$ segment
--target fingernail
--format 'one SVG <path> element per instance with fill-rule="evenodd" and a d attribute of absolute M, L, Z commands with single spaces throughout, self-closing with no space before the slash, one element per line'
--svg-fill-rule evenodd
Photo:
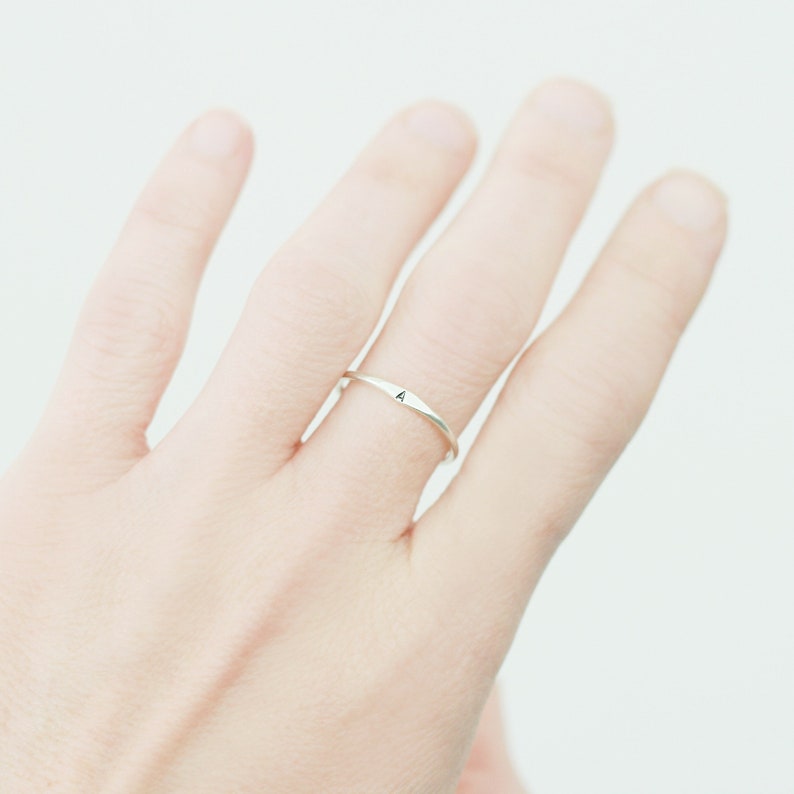
<path fill-rule="evenodd" d="M 715 225 L 724 212 L 725 196 L 715 187 L 702 178 L 692 174 L 676 173 L 664 178 L 653 191 L 653 199 L 657 207 L 671 220 L 678 225 L 694 231 L 703 231 Z"/>
<path fill-rule="evenodd" d="M 598 132 L 608 125 L 610 114 L 604 99 L 593 89 L 573 81 L 560 80 L 548 83 L 538 88 L 533 98 L 535 107 L 555 119 L 588 132 Z"/>
<path fill-rule="evenodd" d="M 470 131 L 463 119 L 462 114 L 440 104 L 433 103 L 420 105 L 411 112 L 407 119 L 408 128 L 439 146 L 459 151 L 465 151 L 470 147 L 471 135 Z"/>
<path fill-rule="evenodd" d="M 189 135 L 190 144 L 194 152 L 201 156 L 214 159 L 228 158 L 235 152 L 241 141 L 243 132 L 243 126 L 240 120 L 231 112 L 219 111 L 210 111 L 196 121 Z"/>

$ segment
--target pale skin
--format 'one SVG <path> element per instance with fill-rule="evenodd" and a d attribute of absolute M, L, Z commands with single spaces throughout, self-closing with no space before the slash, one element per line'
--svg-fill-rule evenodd
<path fill-rule="evenodd" d="M 313 433 L 303 434 L 376 326 L 398 270 L 458 184 L 474 154 L 475 131 L 463 112 L 440 101 L 422 101 L 398 113 L 379 131 L 300 229 L 284 242 L 263 268 L 227 346 L 203 390 L 165 438 L 151 449 L 145 433 L 182 350 L 201 273 L 242 186 L 253 152 L 252 133 L 232 110 L 209 110 L 181 134 L 145 186 L 81 310 L 68 353 L 45 413 L 27 446 L 0 483 L 0 768 L 6 792 L 190 792 L 516 794 L 524 790 L 508 760 L 492 685 L 542 569 L 642 420 L 680 336 L 704 292 L 726 232 L 725 199 L 719 190 L 695 172 L 673 170 L 643 190 L 617 225 L 571 303 L 525 350 L 559 263 L 596 186 L 611 144 L 613 124 L 608 104 L 597 90 L 560 78 L 537 87 L 518 107 L 480 184 L 412 271 L 384 327 L 357 368 L 412 389 L 460 434 L 506 365 L 516 364 L 448 488 L 426 512 L 414 517 L 423 486 L 448 449 L 433 425 L 365 384 L 350 384 Z"/>

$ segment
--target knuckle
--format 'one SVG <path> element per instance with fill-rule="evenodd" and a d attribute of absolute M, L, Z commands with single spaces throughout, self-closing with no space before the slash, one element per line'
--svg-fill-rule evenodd
<path fill-rule="evenodd" d="M 209 236 L 206 220 L 211 214 L 210 209 L 199 205 L 195 197 L 180 196 L 151 188 L 138 200 L 132 211 L 130 220 L 133 225 L 139 225 L 149 230 L 154 229 L 159 235 L 160 244 L 176 250 L 190 250 L 203 247 L 209 244 Z"/>
<path fill-rule="evenodd" d="M 478 385 L 483 381 L 483 360 L 506 360 L 515 354 L 515 347 L 528 331 L 531 319 L 529 303 L 520 291 L 509 289 L 502 281 L 494 279 L 486 280 L 464 276 L 455 280 L 445 279 L 439 274 L 439 284 L 433 285 L 434 276 L 428 275 L 422 279 L 411 279 L 406 283 L 407 299 L 412 319 L 408 326 L 417 337 L 423 356 L 429 360 L 443 360 L 453 363 L 457 376 L 465 382 Z M 466 273 L 488 273 L 486 264 L 471 260 L 465 267 Z"/>
<path fill-rule="evenodd" d="M 580 140 L 572 141 L 570 137 L 559 131 L 533 128 L 530 135 L 510 137 L 497 151 L 495 164 L 499 167 L 519 175 L 532 183 L 555 186 L 575 193 L 589 192 L 593 179 L 593 154 Z"/>
<path fill-rule="evenodd" d="M 542 140 L 534 140 L 525 144 L 517 144 L 505 147 L 499 158 L 503 167 L 532 182 L 555 185 L 571 191 L 581 192 L 589 187 L 592 177 L 589 169 L 583 166 L 581 154 L 574 151 L 564 138 L 547 137 Z"/>
<path fill-rule="evenodd" d="M 337 254 L 321 256 L 303 251 L 290 250 L 278 255 L 255 284 L 253 302 L 272 306 L 275 321 L 292 328 L 299 324 L 304 329 L 308 324 L 313 338 L 319 336 L 328 347 L 359 345 L 377 321 L 376 312 L 380 302 L 368 291 L 362 267 Z"/>
<path fill-rule="evenodd" d="M 378 148 L 373 150 L 358 163 L 357 174 L 361 179 L 382 189 L 403 191 L 412 193 L 420 191 L 426 185 L 428 178 L 427 167 L 417 167 L 416 159 L 403 156 L 401 151 L 395 147 Z"/>
<path fill-rule="evenodd" d="M 151 371 L 166 370 L 180 354 L 182 343 L 182 325 L 177 319 L 180 315 L 178 309 L 165 299 L 160 290 L 148 284 L 128 278 L 115 285 L 110 293 L 102 296 L 97 306 L 87 310 L 77 324 L 76 333 L 79 348 L 83 351 L 84 365 L 104 370 L 108 359 L 116 359 L 143 364 Z M 98 376 L 103 371 L 95 371 Z"/>
<path fill-rule="evenodd" d="M 676 338 L 683 332 L 690 318 L 693 301 L 693 286 L 690 274 L 697 269 L 697 263 L 693 262 L 682 251 L 665 259 L 669 261 L 661 261 L 659 254 L 635 249 L 622 250 L 615 256 L 614 266 L 634 281 L 637 288 L 641 291 L 650 316 L 663 331 Z"/>
<path fill-rule="evenodd" d="M 517 415 L 517 420 L 526 422 L 528 415 L 566 449 L 565 458 L 588 471 L 616 459 L 628 441 L 642 412 L 642 405 L 628 371 L 624 374 L 611 362 L 591 357 L 585 365 L 545 345 L 541 337 L 531 347 L 522 367 L 517 369 L 515 381 L 504 392 L 507 409 Z"/>

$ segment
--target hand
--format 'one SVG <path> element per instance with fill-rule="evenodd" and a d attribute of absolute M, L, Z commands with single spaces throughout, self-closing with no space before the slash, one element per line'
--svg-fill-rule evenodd
<path fill-rule="evenodd" d="M 302 442 L 306 429 L 374 329 L 398 269 L 460 180 L 473 154 L 473 129 L 459 111 L 437 102 L 422 102 L 398 114 L 377 135 L 305 224 L 275 253 L 257 281 L 235 331 L 206 386 L 172 431 L 150 451 L 145 432 L 181 352 L 200 275 L 238 193 L 252 155 L 252 135 L 232 112 L 210 111 L 179 137 L 140 196 L 82 309 L 61 375 L 33 438 L 0 484 L 0 767 L 7 792 L 367 792 L 454 792 L 479 718 L 530 594 L 547 562 L 642 419 L 671 354 L 709 279 L 725 230 L 724 199 L 696 175 L 675 171 L 644 191 L 627 212 L 570 305 L 521 355 L 456 477 L 435 504 L 418 519 L 414 515 L 423 486 L 448 447 L 433 425 L 364 384 L 350 384 L 314 433 Z M 542 86 L 518 109 L 480 186 L 410 276 L 385 327 L 359 367 L 418 393 L 459 435 L 485 395 L 531 334 L 563 252 L 587 205 L 610 147 L 612 126 L 605 102 L 588 87 L 562 79 Z"/>

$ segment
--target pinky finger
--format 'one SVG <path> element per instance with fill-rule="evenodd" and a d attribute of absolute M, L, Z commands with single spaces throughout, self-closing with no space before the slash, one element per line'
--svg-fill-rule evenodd
<path fill-rule="evenodd" d="M 447 603 L 471 603 L 495 636 L 494 663 L 500 662 L 529 594 L 548 560 L 642 420 L 680 336 L 705 289 L 725 235 L 726 221 L 723 195 L 699 176 L 676 171 L 646 190 L 631 207 L 570 305 L 519 359 L 471 451 L 450 487 L 419 521 L 414 531 L 414 559 L 418 570 L 429 563 L 431 572 L 438 572 L 438 560 L 445 560 L 445 576 L 437 578 L 439 592 Z"/>
<path fill-rule="evenodd" d="M 250 164 L 254 144 L 247 124 L 233 112 L 216 108 L 202 115 L 180 135 L 160 162 L 137 199 L 108 258 L 85 301 L 40 432 L 48 448 L 63 447 L 69 460 L 96 461 L 100 478 L 111 476 L 114 470 L 123 471 L 147 451 L 145 433 L 157 405 L 177 363 L 185 340 L 195 297 L 203 270 L 239 193 Z"/>

